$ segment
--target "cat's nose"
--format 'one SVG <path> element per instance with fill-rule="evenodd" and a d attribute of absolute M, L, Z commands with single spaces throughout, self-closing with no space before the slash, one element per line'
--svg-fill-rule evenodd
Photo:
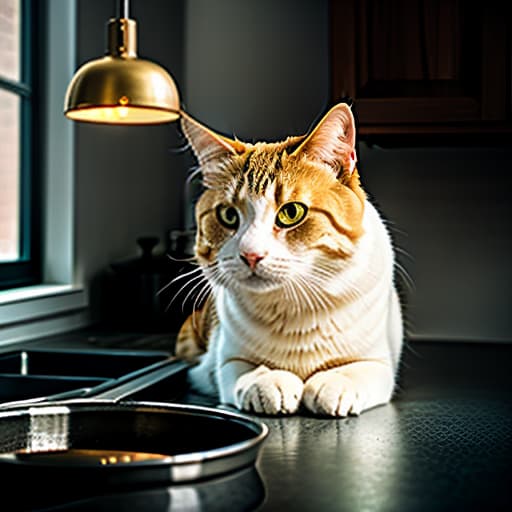
<path fill-rule="evenodd" d="M 240 257 L 244 263 L 250 267 L 253 271 L 256 266 L 264 257 L 264 255 L 258 253 L 248 252 L 242 252 L 241 254 L 240 252 Z"/>

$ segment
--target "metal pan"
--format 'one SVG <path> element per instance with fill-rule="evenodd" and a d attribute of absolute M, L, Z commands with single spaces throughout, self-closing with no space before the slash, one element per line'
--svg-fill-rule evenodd
<path fill-rule="evenodd" d="M 39 497 L 52 491 L 47 482 L 54 482 L 59 488 L 60 496 L 75 496 L 77 491 L 86 486 L 90 493 L 107 492 L 117 489 L 201 481 L 240 470 L 254 465 L 268 430 L 264 424 L 238 412 L 211 407 L 148 401 L 130 401 L 129 396 L 183 370 L 183 362 L 171 359 L 168 364 L 118 387 L 109 389 L 92 397 L 5 404 L 0 411 L 0 475 L 3 490 L 26 481 Z"/>

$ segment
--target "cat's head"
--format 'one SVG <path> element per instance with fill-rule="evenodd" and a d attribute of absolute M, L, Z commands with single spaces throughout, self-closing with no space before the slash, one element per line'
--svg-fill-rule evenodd
<path fill-rule="evenodd" d="M 184 113 L 181 126 L 198 160 L 205 188 L 196 205 L 197 233 L 195 247 L 196 257 L 206 274 L 214 283 L 232 289 L 258 293 L 280 288 L 293 295 L 298 288 L 306 286 L 321 289 L 324 283 L 341 269 L 354 250 L 355 244 L 363 232 L 362 224 L 365 198 L 356 167 L 354 118 L 348 105 L 341 103 L 332 108 L 307 136 L 291 137 L 280 143 L 259 142 L 252 144 L 230 139 L 215 133 Z"/>

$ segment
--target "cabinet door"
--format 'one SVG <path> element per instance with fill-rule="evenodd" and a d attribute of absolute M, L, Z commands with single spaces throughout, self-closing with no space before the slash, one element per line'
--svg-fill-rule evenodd
<path fill-rule="evenodd" d="M 472 133 L 511 134 L 510 45 L 510 20 L 508 3 L 491 0 L 481 3 L 458 0 L 331 0 L 331 65 L 333 102 L 347 96 L 354 100 L 360 135 L 399 134 L 468 134 Z"/>

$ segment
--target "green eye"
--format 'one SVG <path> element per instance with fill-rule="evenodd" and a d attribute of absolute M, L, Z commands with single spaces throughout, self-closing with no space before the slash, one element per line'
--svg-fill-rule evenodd
<path fill-rule="evenodd" d="M 276 223 L 278 227 L 284 228 L 288 228 L 292 227 L 296 225 L 302 221 L 306 215 L 308 210 L 306 205 L 298 202 L 291 202 L 282 206 L 278 212 L 276 218 Z"/>
<path fill-rule="evenodd" d="M 239 216 L 237 210 L 233 206 L 219 205 L 216 209 L 217 218 L 222 225 L 229 229 L 237 229 L 239 225 Z"/>

